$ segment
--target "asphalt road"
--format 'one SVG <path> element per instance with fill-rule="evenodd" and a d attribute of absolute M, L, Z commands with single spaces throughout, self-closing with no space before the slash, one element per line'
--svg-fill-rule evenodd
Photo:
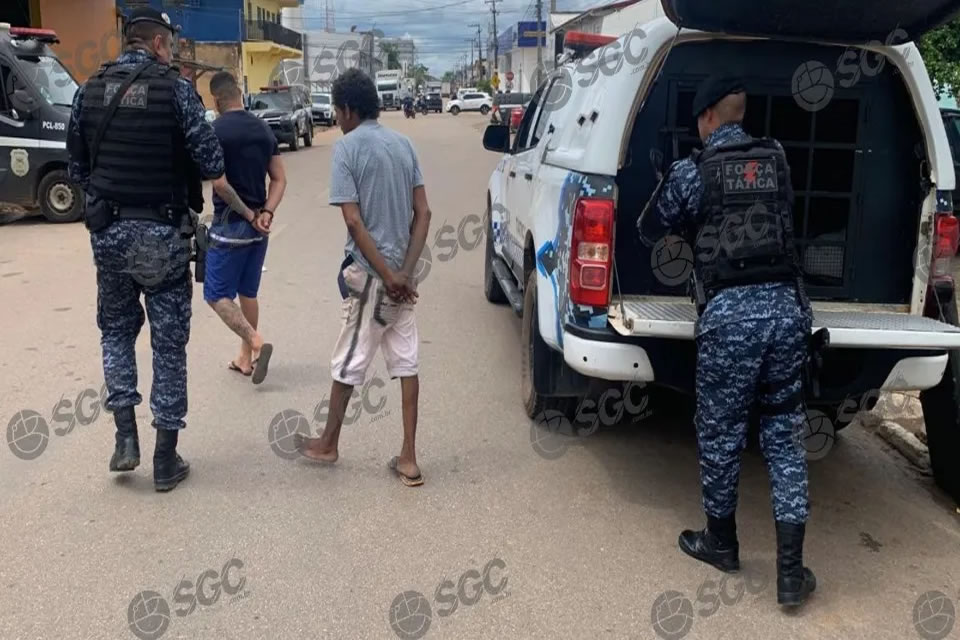
<path fill-rule="evenodd" d="M 419 456 L 426 486 L 406 489 L 385 467 L 401 442 L 399 384 L 387 380 L 380 356 L 369 376 L 374 379 L 343 432 L 340 461 L 331 469 L 284 457 L 284 429 L 299 425 L 316 432 L 315 411 L 330 391 L 329 359 L 339 327 L 340 305 L 335 280 L 346 233 L 339 212 L 327 205 L 330 150 L 340 131 L 319 133 L 312 148 L 284 154 L 291 185 L 278 213 L 261 290 L 261 324 L 276 350 L 269 378 L 260 388 L 226 369 L 237 342 L 205 304 L 196 286 L 189 358 L 190 412 L 179 450 L 193 464 L 191 477 L 170 495 L 153 492 L 149 406 L 139 406 L 144 464 L 122 478 L 106 471 L 112 447 L 112 420 L 97 404 L 103 380 L 95 315 L 95 275 L 85 228 L 28 218 L 0 228 L 0 376 L 0 427 L 24 418 L 50 430 L 45 448 L 16 454 L 5 446 L 0 457 L 0 639 L 137 638 L 127 623 L 133 618 L 140 638 L 343 638 L 684 638 L 915 639 L 960 637 L 960 625 L 950 631 L 960 586 L 960 530 L 955 505 L 880 441 L 856 425 L 844 432 L 824 458 L 811 464 L 812 518 L 805 557 L 820 579 L 817 593 L 801 613 L 786 615 L 775 604 L 775 554 L 769 488 L 761 457 L 752 450 L 745 458 L 738 518 L 745 576 L 728 578 L 683 556 L 675 546 L 680 529 L 702 524 L 693 429 L 672 406 L 636 403 L 619 425 L 592 436 L 545 444 L 533 437 L 520 401 L 520 323 L 507 308 L 488 304 L 482 294 L 483 244 L 471 250 L 488 177 L 498 158 L 480 147 L 483 117 L 430 115 L 409 122 L 393 111 L 382 122 L 411 136 L 418 148 L 434 215 L 430 239 L 433 259 L 417 305 L 422 359 Z M 145 328 L 138 342 L 140 390 L 147 396 L 151 379 L 149 333 Z M 464 245 L 434 245 L 435 230 L 464 222 Z M 933 590 L 947 597 L 920 597 Z"/>

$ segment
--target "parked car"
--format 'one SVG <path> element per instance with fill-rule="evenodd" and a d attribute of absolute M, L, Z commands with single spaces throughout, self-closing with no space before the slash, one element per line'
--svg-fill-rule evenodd
<path fill-rule="evenodd" d="M 439 92 L 427 93 L 426 100 L 428 110 L 438 113 L 442 113 L 443 109 L 443 98 Z"/>
<path fill-rule="evenodd" d="M 260 93 L 252 95 L 250 111 L 265 121 L 270 127 L 279 143 L 288 144 L 292 151 L 298 150 L 300 141 L 307 147 L 312 146 L 313 130 L 310 96 L 302 86 L 273 86 L 262 88 Z"/>
<path fill-rule="evenodd" d="M 956 109 L 941 108 L 941 114 L 945 127 L 948 139 L 954 166 L 955 174 L 960 174 L 960 110 Z M 955 215 L 960 215 L 960 191 L 956 190 L 953 193 L 953 203 Z"/>
<path fill-rule="evenodd" d="M 494 111 L 500 123 L 509 124 L 513 133 L 517 130 L 526 106 L 530 101 L 533 95 L 529 93 L 514 93 L 499 93 L 494 96 Z"/>
<path fill-rule="evenodd" d="M 837 430 L 845 409 L 877 390 L 920 391 L 934 477 L 960 503 L 960 409 L 955 399 L 960 383 L 960 325 L 951 264 L 959 239 L 952 201 L 955 179 L 948 138 L 920 52 L 913 43 L 892 45 L 889 34 L 907 33 L 916 39 L 960 10 L 960 0 L 905 3 L 888 0 L 846 0 L 843 12 L 815 12 L 791 0 L 769 0 L 760 12 L 747 0 L 661 0 L 666 14 L 581 60 L 560 66 L 534 96 L 512 141 L 508 126 L 491 125 L 484 135 L 484 148 L 503 154 L 488 183 L 484 293 L 489 302 L 508 303 L 522 319 L 521 395 L 527 414 L 534 419 L 548 409 L 566 412 L 591 392 L 628 381 L 647 383 L 655 398 L 661 388 L 694 397 L 697 310 L 687 294 L 688 259 L 661 244 L 652 250 L 639 243 L 636 217 L 655 192 L 659 172 L 701 145 L 690 107 L 699 82 L 711 74 L 731 68 L 748 69 L 746 132 L 780 139 L 792 168 L 796 245 L 815 315 L 814 328 L 831 331 L 816 396 L 807 388 L 807 404 L 823 411 Z M 855 57 L 876 70 L 878 58 L 886 65 L 880 73 L 850 75 L 839 62 Z M 611 68 L 589 76 L 584 69 Z"/>
<path fill-rule="evenodd" d="M 32 209 L 38 207 L 46 219 L 52 222 L 71 222 L 79 220 L 84 212 L 85 200 L 82 186 L 68 176 L 67 133 L 72 104 L 78 85 L 66 67 L 62 65 L 52 48 L 59 40 L 55 32 L 48 29 L 19 28 L 0 22 L 0 87 L 6 86 L 6 91 L 0 91 L 0 200 Z"/>
<path fill-rule="evenodd" d="M 453 115 L 457 115 L 462 111 L 479 111 L 482 115 L 486 115 L 493 109 L 493 103 L 492 99 L 488 94 L 479 92 L 473 93 L 464 93 L 462 98 L 455 99 L 448 102 L 446 110 Z"/>
<path fill-rule="evenodd" d="M 322 124 L 328 126 L 337 126 L 336 113 L 333 107 L 331 94 L 322 92 L 312 94 L 312 106 L 311 110 L 312 120 L 314 124 Z"/>

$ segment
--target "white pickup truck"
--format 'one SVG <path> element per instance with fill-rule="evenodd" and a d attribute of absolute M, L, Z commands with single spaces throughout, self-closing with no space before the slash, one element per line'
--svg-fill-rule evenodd
<path fill-rule="evenodd" d="M 955 393 L 960 372 L 960 330 L 950 261 L 956 253 L 958 229 L 951 198 L 955 178 L 948 141 L 928 74 L 916 47 L 910 41 L 960 11 L 960 0 L 832 0 L 813 12 L 805 2 L 771 0 L 759 6 L 746 0 L 662 0 L 666 15 L 553 71 L 536 93 L 512 142 L 508 127 L 493 125 L 485 132 L 484 147 L 504 154 L 488 183 L 485 295 L 492 303 L 508 302 L 523 319 L 522 396 L 531 418 L 548 408 L 563 409 L 596 388 L 614 382 L 637 381 L 693 395 L 696 309 L 687 294 L 684 257 L 663 244 L 652 251 L 639 242 L 635 221 L 657 186 L 657 172 L 700 145 L 690 105 L 698 83 L 713 72 L 736 68 L 746 79 L 748 96 L 747 131 L 756 137 L 770 136 L 782 141 L 793 171 L 797 249 L 815 311 L 815 329 L 829 328 L 831 342 L 824 356 L 819 395 L 807 402 L 835 413 L 843 402 L 875 390 L 921 390 L 935 477 L 960 502 L 960 421 Z M 596 35 L 571 34 L 568 38 L 595 41 Z"/>

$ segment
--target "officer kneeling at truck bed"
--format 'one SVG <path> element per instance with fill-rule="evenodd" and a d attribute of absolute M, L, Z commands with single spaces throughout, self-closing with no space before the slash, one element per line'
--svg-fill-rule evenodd
<path fill-rule="evenodd" d="M 192 242 L 181 231 L 192 226 L 191 208 L 202 209 L 199 178 L 214 179 L 214 189 L 239 214 L 252 220 L 253 215 L 225 180 L 223 153 L 196 91 L 171 64 L 175 29 L 164 15 L 148 8 L 132 11 L 125 28 L 126 49 L 115 62 L 105 64 L 76 94 L 68 131 L 69 173 L 86 191 L 85 223 L 90 231 L 98 285 L 97 323 L 100 329 L 108 409 L 113 412 L 117 428 L 115 450 L 110 461 L 110 471 L 133 471 L 141 462 L 134 407 L 143 400 L 137 390 L 135 344 L 145 318 L 139 295 L 144 294 L 150 324 L 154 374 L 150 402 L 157 434 L 154 458 L 154 485 L 158 491 L 170 491 L 189 474 L 189 464 L 176 453 L 179 430 L 184 429 L 187 409 L 186 347 L 190 329 L 192 286 L 189 268 Z"/>
<path fill-rule="evenodd" d="M 673 165 L 654 205 L 637 221 L 642 241 L 651 246 L 669 229 L 681 234 L 695 248 L 694 288 L 700 314 L 697 326 L 696 420 L 703 498 L 708 523 L 705 531 L 683 531 L 678 542 L 683 552 L 728 573 L 740 569 L 735 519 L 741 452 L 745 449 L 750 411 L 755 408 L 760 417 L 760 440 L 771 478 L 777 542 L 778 603 L 790 606 L 801 605 L 817 585 L 814 577 L 801 561 L 808 506 L 808 480 L 804 451 L 794 439 L 804 420 L 802 380 L 813 318 L 794 251 L 792 224 L 793 195 L 786 157 L 778 141 L 752 139 L 741 127 L 746 112 L 746 93 L 742 80 L 727 76 L 712 76 L 701 85 L 693 101 L 694 113 L 705 149 Z"/>

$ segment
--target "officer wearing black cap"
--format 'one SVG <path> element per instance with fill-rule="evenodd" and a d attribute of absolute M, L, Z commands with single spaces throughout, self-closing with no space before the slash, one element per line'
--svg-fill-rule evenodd
<path fill-rule="evenodd" d="M 172 489 L 189 474 L 189 464 L 177 454 L 178 435 L 187 411 L 186 347 L 189 338 L 192 290 L 189 265 L 192 244 L 183 232 L 190 227 L 189 205 L 198 206 L 193 176 L 214 180 L 214 188 L 241 216 L 254 216 L 225 181 L 223 153 L 196 91 L 172 64 L 175 28 L 165 15 L 147 7 L 130 12 L 124 30 L 126 48 L 117 60 L 104 65 L 75 95 L 68 135 L 69 173 L 86 191 L 85 223 L 90 231 L 98 284 L 97 319 L 100 330 L 108 409 L 113 412 L 116 425 L 115 449 L 108 468 L 113 472 L 133 471 L 140 463 L 140 451 L 134 407 L 143 401 L 137 389 L 135 344 L 146 316 L 139 297 L 143 294 L 151 329 L 153 380 L 150 402 L 157 437 L 153 463 L 154 483 L 158 492 Z"/>
<path fill-rule="evenodd" d="M 739 551 L 735 519 L 741 452 L 745 448 L 751 414 L 759 417 L 761 446 L 768 465 L 777 535 L 778 603 L 789 606 L 801 605 L 817 585 L 813 574 L 803 566 L 802 553 L 808 510 L 808 485 L 805 452 L 795 439 L 805 420 L 802 378 L 808 351 L 812 318 L 794 248 L 792 221 L 793 192 L 786 156 L 777 140 L 751 138 L 741 126 L 746 112 L 745 84 L 739 77 L 718 74 L 705 80 L 694 97 L 693 110 L 704 149 L 672 165 L 655 203 L 637 223 L 642 241 L 650 247 L 667 232 L 679 233 L 695 251 L 691 288 L 698 304 L 696 393 L 697 407 L 696 422 L 706 529 L 681 533 L 679 541 L 680 550 L 727 573 L 739 570 Z"/>

